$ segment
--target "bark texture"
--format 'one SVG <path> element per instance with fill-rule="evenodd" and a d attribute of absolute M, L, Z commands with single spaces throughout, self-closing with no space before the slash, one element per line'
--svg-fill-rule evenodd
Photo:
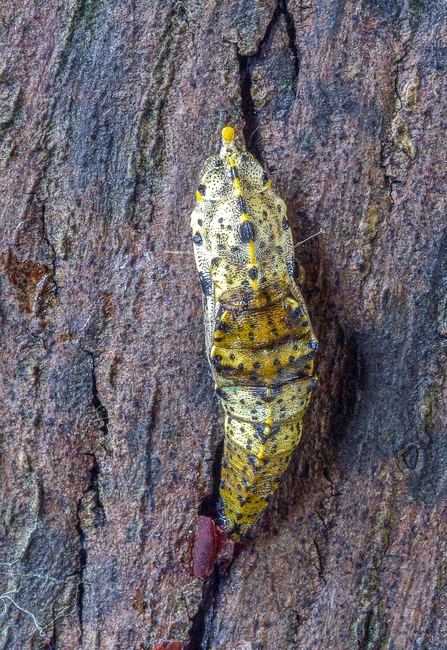
<path fill-rule="evenodd" d="M 271 0 L 204 1 L 78 0 L 17 3 L 7 0 L 1 4 L 0 143 L 2 199 L 1 241 L 0 644 L 1 650 L 146 650 L 167 639 L 180 640 L 188 650 L 240 648 L 338 650 L 439 650 L 447 646 L 447 500 L 446 373 L 447 318 L 446 137 L 447 7 L 444 0 Z M 226 575 L 199 581 L 189 570 L 197 515 L 216 483 L 223 427 L 205 357 L 200 288 L 190 243 L 189 220 L 201 164 L 219 145 L 219 129 L 228 122 L 244 133 L 248 148 L 267 165 L 274 189 L 285 200 L 297 243 L 323 228 L 324 233 L 298 247 L 301 283 L 321 347 L 316 362 L 320 383 L 306 419 L 305 436 L 275 497 Z"/>

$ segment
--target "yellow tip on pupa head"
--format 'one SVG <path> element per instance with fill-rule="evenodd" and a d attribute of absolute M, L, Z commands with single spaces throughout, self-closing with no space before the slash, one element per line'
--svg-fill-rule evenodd
<path fill-rule="evenodd" d="M 227 126 L 222 129 L 222 135 L 223 143 L 225 144 L 229 144 L 233 141 L 235 136 L 235 132 L 234 128 L 230 126 Z"/>

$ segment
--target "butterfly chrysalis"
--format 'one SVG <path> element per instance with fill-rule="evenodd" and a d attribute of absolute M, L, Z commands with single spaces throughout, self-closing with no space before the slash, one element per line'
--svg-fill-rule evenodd
<path fill-rule="evenodd" d="M 303 298 L 294 280 L 294 246 L 285 204 L 273 191 L 266 172 L 250 153 L 238 150 L 234 142 L 234 128 L 227 126 L 222 131 L 221 152 L 206 161 L 196 193 L 196 204 L 191 219 L 195 258 L 202 286 L 205 315 L 206 347 L 217 391 L 225 413 L 225 436 L 220 488 L 228 536 L 234 540 L 241 540 L 260 512 L 264 510 L 277 487 L 302 434 L 302 420 L 317 382 L 313 369 L 313 360 L 318 345 Z"/>

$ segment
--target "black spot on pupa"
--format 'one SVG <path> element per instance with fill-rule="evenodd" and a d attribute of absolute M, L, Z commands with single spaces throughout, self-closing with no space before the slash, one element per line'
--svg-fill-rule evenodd
<path fill-rule="evenodd" d="M 246 207 L 244 198 L 241 196 L 238 197 L 238 202 L 239 208 L 242 214 L 245 214 L 246 212 Z"/>
<path fill-rule="evenodd" d="M 267 184 L 269 179 L 268 176 L 267 172 L 264 172 L 263 175 L 262 181 L 265 186 Z"/>
<path fill-rule="evenodd" d="M 282 209 L 280 204 L 277 204 L 277 208 L 278 212 L 281 212 L 281 208 Z"/>
<path fill-rule="evenodd" d="M 217 388 L 216 390 L 216 394 L 223 400 L 228 400 L 228 397 L 225 391 L 221 388 Z"/>
<path fill-rule="evenodd" d="M 220 261 L 218 257 L 214 257 L 216 258 L 212 258 L 211 263 L 211 267 L 213 268 L 217 268 L 219 264 Z"/>
<path fill-rule="evenodd" d="M 228 532 L 231 534 L 234 533 L 239 536 L 239 540 L 241 543 L 244 539 L 244 537 L 241 533 L 242 528 L 240 524 L 235 524 L 232 530 Z"/>
<path fill-rule="evenodd" d="M 244 154 L 246 153 L 242 154 L 240 160 L 242 161 L 240 162 L 246 163 L 248 162 L 248 158 L 246 154 Z"/>
<path fill-rule="evenodd" d="M 314 390 L 318 385 L 318 380 L 315 376 L 309 383 L 307 387 L 307 391 L 310 392 Z"/>
<path fill-rule="evenodd" d="M 198 246 L 202 245 L 203 241 L 202 236 L 198 232 L 194 235 L 193 240 L 194 244 L 198 245 Z"/>
<path fill-rule="evenodd" d="M 301 306 L 300 306 L 295 309 L 294 310 L 291 315 L 292 315 L 292 318 L 297 319 L 302 318 L 300 317 L 304 315 L 304 311 Z"/>
<path fill-rule="evenodd" d="M 258 268 L 256 267 L 252 267 L 249 271 L 249 277 L 254 281 L 258 276 Z"/>
<path fill-rule="evenodd" d="M 220 158 L 216 158 L 215 161 L 215 166 L 218 167 L 222 167 L 223 165 L 223 163 L 221 159 Z"/>
<path fill-rule="evenodd" d="M 219 320 L 216 325 L 216 331 L 223 331 L 228 332 L 230 328 L 229 328 L 228 324 L 225 323 L 221 320 Z"/>
<path fill-rule="evenodd" d="M 275 359 L 273 362 L 274 367 L 275 366 L 279 366 L 281 362 L 280 361 L 279 359 Z"/>
<path fill-rule="evenodd" d="M 227 468 L 228 466 L 228 460 L 224 459 L 222 462 L 222 468 Z"/>
<path fill-rule="evenodd" d="M 220 482 L 220 487 L 221 489 L 225 487 L 225 482 L 226 481 L 222 480 Z"/>
<path fill-rule="evenodd" d="M 236 167 L 230 167 L 230 175 L 232 179 L 233 180 L 239 177 L 238 172 Z"/>
<path fill-rule="evenodd" d="M 283 254 L 283 250 L 282 246 L 277 246 L 276 248 L 277 252 L 281 255 Z"/>
<path fill-rule="evenodd" d="M 240 363 L 238 366 L 238 370 L 242 371 L 243 369 L 244 371 L 244 364 Z"/>
<path fill-rule="evenodd" d="M 254 427 L 258 436 L 258 437 L 263 445 L 265 445 L 268 436 L 264 434 L 265 429 L 264 425 L 255 425 Z"/>
<path fill-rule="evenodd" d="M 282 227 L 284 230 L 288 230 L 290 227 L 289 221 L 288 221 L 286 217 L 284 217 L 282 221 Z"/>
<path fill-rule="evenodd" d="M 248 461 L 253 468 L 257 467 L 258 459 L 257 457 L 252 455 L 248 455 L 247 458 Z"/>
<path fill-rule="evenodd" d="M 202 184 L 200 184 L 197 189 L 199 193 L 203 196 L 205 195 L 206 191 L 206 186 Z"/>
<path fill-rule="evenodd" d="M 198 220 L 197 222 L 200 227 L 201 225 L 202 227 L 203 223 L 202 219 L 198 219 Z"/>
<path fill-rule="evenodd" d="M 255 235 L 253 226 L 251 222 L 246 221 L 241 224 L 239 228 L 239 232 L 241 240 L 244 244 L 248 244 L 249 242 L 254 241 Z"/>
<path fill-rule="evenodd" d="M 260 367 L 261 369 L 261 363 L 257 362 L 253 364 L 253 368 L 259 369 Z"/>
<path fill-rule="evenodd" d="M 315 339 L 311 339 L 307 344 L 307 348 L 308 347 L 312 350 L 316 351 L 318 348 L 318 343 Z"/>
<path fill-rule="evenodd" d="M 272 425 L 271 428 L 271 435 L 272 437 L 276 435 L 279 431 L 280 430 L 280 426 L 278 425 Z"/>

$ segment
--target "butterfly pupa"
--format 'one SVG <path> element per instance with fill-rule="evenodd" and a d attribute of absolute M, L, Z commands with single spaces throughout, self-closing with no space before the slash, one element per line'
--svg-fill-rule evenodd
<path fill-rule="evenodd" d="M 205 163 L 197 190 L 195 207 L 191 217 L 192 236 L 196 263 L 202 285 L 205 320 L 206 349 L 215 383 L 215 387 L 225 413 L 225 435 L 220 488 L 228 536 L 234 540 L 242 539 L 254 520 L 266 507 L 288 465 L 302 434 L 302 421 L 317 381 L 314 371 L 314 358 L 318 345 L 304 300 L 294 280 L 294 246 L 285 204 L 274 192 L 266 172 L 251 154 L 236 147 L 234 129 L 228 125 L 222 131 L 222 144 L 219 154 L 210 157 Z"/>

